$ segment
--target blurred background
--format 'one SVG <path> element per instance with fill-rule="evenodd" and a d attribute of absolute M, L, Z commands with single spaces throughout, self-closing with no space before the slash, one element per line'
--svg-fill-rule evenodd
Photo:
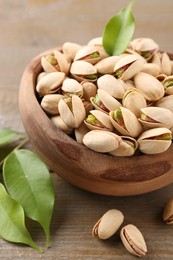
<path fill-rule="evenodd" d="M 11 110 L 13 110 L 13 106 L 17 107 L 17 97 L 20 80 L 23 70 L 30 60 L 37 54 L 45 50 L 53 47 L 62 45 L 63 42 L 69 41 L 84 44 L 94 37 L 102 35 L 104 27 L 110 18 L 121 9 L 128 5 L 129 0 L 86 0 L 88 1 L 80 0 L 0 0 L 0 78 L 0 88 L 1 92 L 0 103 L 0 118 L 2 126 L 9 126 L 7 119 L 3 117 L 4 112 L 11 117 Z M 173 52 L 173 1 L 171 0 L 136 0 L 133 7 L 133 11 L 136 21 L 136 27 L 134 37 L 152 37 L 159 45 L 161 49 L 169 52 Z M 12 104 L 11 97 L 4 100 L 3 93 L 4 89 L 8 89 L 14 100 Z M 19 128 L 22 126 L 17 126 L 15 121 L 14 128 Z M 19 114 L 15 116 L 19 118 Z"/>

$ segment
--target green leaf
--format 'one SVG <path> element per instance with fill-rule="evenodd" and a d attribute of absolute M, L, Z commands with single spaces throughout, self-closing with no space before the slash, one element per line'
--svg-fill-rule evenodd
<path fill-rule="evenodd" d="M 133 35 L 135 27 L 135 20 L 133 15 L 131 11 L 132 5 L 134 4 L 134 0 L 132 0 L 130 4 L 125 8 L 123 9 L 110 19 L 105 27 L 103 34 L 103 46 L 106 52 L 110 55 L 118 55 L 124 52 L 124 51 L 127 47 Z"/>
<path fill-rule="evenodd" d="M 41 248 L 33 241 L 25 226 L 24 217 L 24 212 L 22 206 L 16 201 L 8 195 L 3 185 L 1 183 L 0 186 L 0 236 L 4 239 L 10 242 L 21 243 L 26 244 L 39 251 L 39 252 L 43 252 Z"/>
<path fill-rule="evenodd" d="M 54 204 L 55 199 L 53 186 L 51 181 L 50 174 L 45 164 L 32 152 L 24 149 L 19 149 L 21 150 L 16 150 L 6 157 L 3 166 L 3 173 L 4 181 L 8 191 L 12 197 L 16 200 L 23 206 L 26 216 L 40 223 L 44 230 L 46 235 L 47 240 L 46 245 L 49 246 L 50 240 L 50 225 Z"/>
<path fill-rule="evenodd" d="M 0 130 L 0 145 L 3 145 L 7 143 L 13 138 L 18 135 L 23 135 L 23 133 L 21 133 L 8 129 L 3 128 L 1 129 Z"/>

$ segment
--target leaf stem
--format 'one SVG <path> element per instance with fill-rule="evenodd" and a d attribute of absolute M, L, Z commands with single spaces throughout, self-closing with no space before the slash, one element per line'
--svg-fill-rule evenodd
<path fill-rule="evenodd" d="M 29 138 L 27 137 L 23 140 L 21 140 L 23 141 L 19 143 L 10 153 L 12 153 L 14 151 L 19 149 L 25 145 L 29 140 Z M 2 166 L 5 159 L 8 155 L 1 161 L 0 162 L 0 168 Z"/>

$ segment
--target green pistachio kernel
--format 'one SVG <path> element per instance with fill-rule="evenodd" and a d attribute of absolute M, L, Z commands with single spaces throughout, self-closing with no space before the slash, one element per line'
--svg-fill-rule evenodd
<path fill-rule="evenodd" d="M 85 78 L 89 80 L 96 80 L 97 79 L 97 75 L 95 74 L 91 75 L 86 75 Z"/>
<path fill-rule="evenodd" d="M 100 122 L 94 115 L 91 114 L 90 113 L 86 119 L 87 124 L 88 123 L 96 126 L 96 125 L 100 126 L 101 123 Z"/>
<path fill-rule="evenodd" d="M 71 111 L 72 111 L 72 101 L 71 97 L 68 97 L 64 99 L 65 102 Z"/>
<path fill-rule="evenodd" d="M 158 140 L 171 140 L 172 138 L 172 137 L 171 133 L 167 133 L 163 134 L 158 136 L 157 135 L 155 139 Z"/>
<path fill-rule="evenodd" d="M 164 87 L 167 88 L 173 86 L 173 80 L 165 82 Z"/>
<path fill-rule="evenodd" d="M 91 58 L 96 58 L 100 57 L 100 56 L 99 52 L 95 52 L 91 54 Z"/>
<path fill-rule="evenodd" d="M 46 58 L 46 59 L 50 64 L 54 66 L 57 65 L 57 61 L 55 57 L 52 55 L 48 55 Z"/>
<path fill-rule="evenodd" d="M 117 123 L 121 126 L 126 129 L 126 128 L 123 118 L 121 109 L 118 109 L 114 111 L 114 118 L 116 122 L 117 120 Z"/>

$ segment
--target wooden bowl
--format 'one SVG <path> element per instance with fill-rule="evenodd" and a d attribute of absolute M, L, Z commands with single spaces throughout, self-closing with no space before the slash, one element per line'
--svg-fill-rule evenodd
<path fill-rule="evenodd" d="M 128 157 L 114 157 L 109 155 L 97 153 L 80 144 L 57 128 L 54 125 L 42 109 L 37 99 L 35 91 L 35 84 L 37 76 L 41 70 L 40 60 L 41 56 L 51 53 L 52 50 L 42 53 L 32 60 L 25 70 L 21 80 L 19 95 L 19 105 L 22 121 L 31 142 L 35 150 L 53 171 L 70 183 L 85 190 L 101 194 L 118 196 L 142 194 L 159 189 L 173 182 L 173 144 L 166 152 L 156 155 L 144 155 Z"/>

